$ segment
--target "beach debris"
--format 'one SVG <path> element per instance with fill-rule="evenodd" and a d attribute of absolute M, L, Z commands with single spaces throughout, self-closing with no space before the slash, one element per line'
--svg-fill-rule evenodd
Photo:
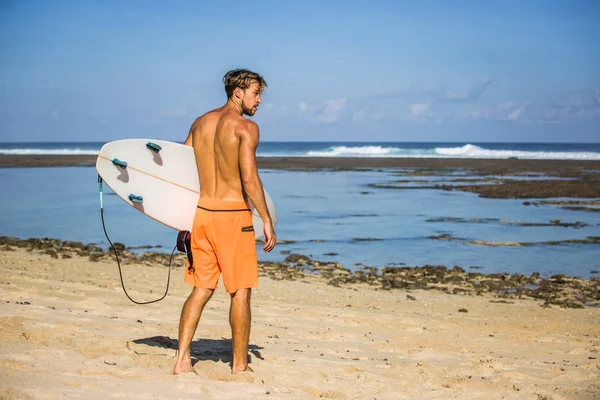
<path fill-rule="evenodd" d="M 513 220 L 508 220 L 496 218 L 474 218 L 452 217 L 439 217 L 435 218 L 430 218 L 425 221 L 427 222 L 438 223 L 442 222 L 457 223 L 466 223 L 489 224 L 495 224 L 511 226 L 532 227 L 545 227 L 558 226 L 577 229 L 589 226 L 589 224 L 580 221 L 572 222 L 561 222 L 561 220 L 552 220 L 548 223 L 542 222 L 529 222 Z"/>
<path fill-rule="evenodd" d="M 600 280 L 597 275 L 599 271 L 594 269 L 592 279 L 585 279 L 558 274 L 545 278 L 538 272 L 534 272 L 530 275 L 503 273 L 495 273 L 487 274 L 473 271 L 482 268 L 478 266 L 468 266 L 468 273 L 462 266 L 455 266 L 450 269 L 443 265 L 408 266 L 404 265 L 375 267 L 360 264 L 354 265 L 357 269 L 351 270 L 334 261 L 319 261 L 302 254 L 293 253 L 288 255 L 283 262 L 259 262 L 259 276 L 266 276 L 275 280 L 301 280 L 309 283 L 311 276 L 319 275 L 334 287 L 351 287 L 355 285 L 365 285 L 384 290 L 436 290 L 455 295 L 481 295 L 488 292 L 496 297 L 498 302 L 513 299 L 532 299 L 539 300 L 542 307 L 585 308 L 600 307 Z M 22 239 L 0 236 L 0 252 L 7 246 L 14 248 L 23 248 L 31 252 L 43 253 L 49 249 L 53 249 L 59 254 L 87 257 L 94 253 L 101 260 L 114 260 L 112 251 L 104 251 L 94 244 L 83 244 L 79 242 L 69 242 L 46 238 L 38 239 Z M 168 265 L 169 255 L 161 253 L 144 253 L 136 255 L 126 250 L 118 254 L 124 263 L 142 263 L 154 266 Z M 185 255 L 181 254 L 172 264 L 182 267 L 185 263 Z M 586 243 L 600 243 L 600 237 L 590 237 Z M 442 235 L 443 240 L 457 240 L 449 235 Z M 30 302 L 20 302 L 26 306 Z"/>
<path fill-rule="evenodd" d="M 589 236 L 586 238 L 582 238 L 535 242 L 522 242 L 500 241 L 471 240 L 466 238 L 456 237 L 449 234 L 440 234 L 438 235 L 433 235 L 428 237 L 428 239 L 450 241 L 457 241 L 469 244 L 483 246 L 504 246 L 509 247 L 532 246 L 540 246 L 547 245 L 551 246 L 569 244 L 595 244 L 600 243 L 600 236 Z"/>
<path fill-rule="evenodd" d="M 511 168 L 482 168 L 478 171 L 473 171 L 473 175 L 479 175 L 476 179 L 468 178 L 440 180 L 403 180 L 391 183 L 378 183 L 368 184 L 369 187 L 381 189 L 396 189 L 400 190 L 413 189 L 427 189 L 451 191 L 462 191 L 475 193 L 484 198 L 548 198 L 559 197 L 582 198 L 600 198 L 600 176 L 581 170 L 566 169 L 555 171 L 553 176 L 535 177 L 529 177 L 532 179 L 517 179 L 506 177 L 498 177 L 494 175 L 502 175 L 506 176 L 511 174 Z M 447 169 L 429 170 L 422 168 L 420 170 L 406 175 L 448 176 Z M 538 205 L 532 202 L 527 201 L 525 205 Z M 600 211 L 599 207 L 589 211 Z"/>
<path fill-rule="evenodd" d="M 306 256 L 301 254 L 294 253 L 289 255 L 285 258 L 284 263 L 295 263 L 300 265 L 305 264 L 311 262 L 310 258 Z"/>
<path fill-rule="evenodd" d="M 464 313 L 468 313 L 468 310 L 465 308 L 461 308 L 457 310 L 459 311 L 458 312 Z"/>

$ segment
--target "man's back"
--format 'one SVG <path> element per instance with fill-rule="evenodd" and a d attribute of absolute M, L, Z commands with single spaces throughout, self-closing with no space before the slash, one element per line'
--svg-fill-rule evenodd
<path fill-rule="evenodd" d="M 201 190 L 201 198 L 236 201 L 245 199 L 240 172 L 239 153 L 241 137 L 239 132 L 243 131 L 246 125 L 251 122 L 225 107 L 222 107 L 207 113 L 195 121 L 191 129 L 192 143 L 196 158 Z"/>

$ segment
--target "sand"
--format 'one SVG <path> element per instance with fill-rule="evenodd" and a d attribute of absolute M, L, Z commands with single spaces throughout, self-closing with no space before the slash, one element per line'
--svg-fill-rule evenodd
<path fill-rule="evenodd" d="M 544 308 L 541 301 L 530 299 L 504 301 L 489 295 L 465 296 L 425 290 L 378 290 L 362 285 L 330 286 L 318 275 L 291 281 L 261 277 L 259 288 L 253 293 L 253 323 L 250 344 L 251 367 L 257 372 L 234 376 L 230 374 L 230 331 L 228 323 L 229 297 L 221 286 L 204 312 L 191 349 L 199 375 L 172 375 L 180 309 L 191 288 L 182 282 L 182 266 L 174 269 L 170 292 L 164 301 L 144 307 L 130 303 L 121 290 L 116 264 L 109 261 L 90 262 L 87 257 L 55 258 L 47 254 L 21 248 L 0 250 L 0 399 L 116 398 L 151 399 L 308 399 L 312 398 L 367 399 L 600 399 L 600 308 L 566 309 L 555 306 Z M 131 295 L 140 300 L 154 299 L 163 293 L 168 269 L 147 263 L 124 265 L 124 278 Z"/>

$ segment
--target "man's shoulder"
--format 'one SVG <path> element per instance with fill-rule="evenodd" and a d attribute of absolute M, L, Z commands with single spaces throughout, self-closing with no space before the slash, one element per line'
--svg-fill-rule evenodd
<path fill-rule="evenodd" d="M 239 125 L 242 131 L 249 134 L 257 134 L 259 129 L 258 130 L 258 125 L 253 121 L 249 119 L 241 117 L 240 116 L 240 120 Z"/>

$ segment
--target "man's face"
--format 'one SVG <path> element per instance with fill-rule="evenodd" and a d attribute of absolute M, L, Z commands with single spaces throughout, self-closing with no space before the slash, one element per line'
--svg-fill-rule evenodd
<path fill-rule="evenodd" d="M 261 92 L 259 84 L 257 82 L 253 82 L 243 93 L 244 93 L 242 100 L 242 108 L 244 115 L 253 116 L 255 113 L 258 107 L 262 102 L 261 97 Z"/>

